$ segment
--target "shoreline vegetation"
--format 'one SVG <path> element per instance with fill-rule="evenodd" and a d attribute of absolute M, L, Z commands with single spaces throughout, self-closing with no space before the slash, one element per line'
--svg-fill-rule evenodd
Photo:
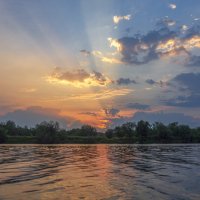
<path fill-rule="evenodd" d="M 105 133 L 99 132 L 93 127 L 89 125 L 84 125 L 80 128 L 73 129 L 69 130 L 61 129 L 58 122 L 51 121 L 47 122 L 45 121 L 37 125 L 33 128 L 23 127 L 17 126 L 14 121 L 9 121 L 0 123 L 0 143 L 5 144 L 105 144 L 136 144 L 140 143 L 142 144 L 165 143 L 200 143 L 200 127 L 195 128 L 191 128 L 187 125 L 180 125 L 176 122 L 171 123 L 166 125 L 160 122 L 156 122 L 152 124 L 146 121 L 142 120 L 136 123 L 132 122 L 128 122 L 120 126 L 118 126 L 112 129 L 107 129 Z"/>

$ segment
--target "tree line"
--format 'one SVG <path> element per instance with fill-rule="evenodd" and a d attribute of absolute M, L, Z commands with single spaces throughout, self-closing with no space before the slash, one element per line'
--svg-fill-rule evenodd
<path fill-rule="evenodd" d="M 98 132 L 96 128 L 89 125 L 84 125 L 80 128 L 75 128 L 70 130 L 66 130 L 61 128 L 58 122 L 51 121 L 47 122 L 45 121 L 31 128 L 27 127 L 28 126 L 23 127 L 16 125 L 14 121 L 9 121 L 0 123 L 0 143 L 44 143 L 48 144 L 59 143 L 200 143 L 200 127 L 196 128 L 191 128 L 187 125 L 178 124 L 177 122 L 169 123 L 171 124 L 166 125 L 160 122 L 156 122 L 152 124 L 146 121 L 141 120 L 136 123 L 134 122 L 128 122 L 116 127 L 112 129 L 107 129 L 105 133 Z"/>

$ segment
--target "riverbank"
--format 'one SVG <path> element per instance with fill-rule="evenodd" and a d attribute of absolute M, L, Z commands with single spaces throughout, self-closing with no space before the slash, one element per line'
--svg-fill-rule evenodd
<path fill-rule="evenodd" d="M 180 140 L 164 141 L 160 141 L 150 140 L 142 142 L 138 141 L 138 138 L 108 138 L 104 136 L 98 137 L 87 137 L 73 136 L 70 136 L 66 137 L 62 140 L 56 141 L 50 144 L 141 144 L 158 144 L 163 143 L 167 144 L 180 143 L 200 143 L 197 141 L 192 141 L 184 142 Z M 6 142 L 3 144 L 42 144 L 37 141 L 37 137 L 33 136 L 8 136 Z M 46 144 L 48 143 L 43 143 Z"/>

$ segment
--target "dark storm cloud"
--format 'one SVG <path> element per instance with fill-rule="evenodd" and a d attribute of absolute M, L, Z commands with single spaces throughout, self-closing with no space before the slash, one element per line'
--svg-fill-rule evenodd
<path fill-rule="evenodd" d="M 200 107 L 200 86 L 199 88 L 200 82 L 200 73 L 184 73 L 177 75 L 173 80 L 172 78 L 172 82 L 177 85 L 177 88 L 181 91 L 185 93 L 184 95 L 179 95 L 178 97 L 171 99 L 165 100 L 165 103 L 168 105 L 172 106 L 189 107 Z"/>
<path fill-rule="evenodd" d="M 127 108 L 141 110 L 146 110 L 150 108 L 150 105 L 137 103 L 130 103 L 126 105 Z"/>
<path fill-rule="evenodd" d="M 116 80 L 116 83 L 119 85 L 124 85 L 134 84 L 138 83 L 134 80 L 129 79 L 131 78 L 118 78 L 120 79 Z"/>

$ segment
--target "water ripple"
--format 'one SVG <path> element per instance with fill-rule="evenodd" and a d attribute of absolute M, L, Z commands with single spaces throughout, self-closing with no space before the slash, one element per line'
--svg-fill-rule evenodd
<path fill-rule="evenodd" d="M 200 199 L 200 192 L 199 183 L 200 177 L 200 145 L 0 145 L 0 199 L 22 200 L 29 199 L 40 199 L 44 200 L 49 199 L 100 199 L 104 200 L 125 199 L 182 199 L 195 200 Z"/>

